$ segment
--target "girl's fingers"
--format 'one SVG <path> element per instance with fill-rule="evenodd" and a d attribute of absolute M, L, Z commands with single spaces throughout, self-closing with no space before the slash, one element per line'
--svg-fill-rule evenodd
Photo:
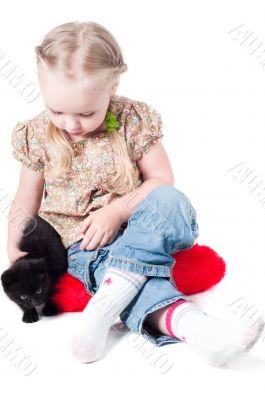
<path fill-rule="evenodd" d="M 85 250 L 87 246 L 93 238 L 96 233 L 96 230 L 92 230 L 90 227 L 86 233 L 80 246 L 81 251 L 82 250 Z"/>
<path fill-rule="evenodd" d="M 77 234 L 76 241 L 79 241 L 84 238 L 85 234 L 84 233 L 82 233 L 78 235 Z"/>
<path fill-rule="evenodd" d="M 98 233 L 98 234 L 93 236 L 92 240 L 87 244 L 86 249 L 87 250 L 93 250 L 99 247 L 100 243 L 101 243 L 102 239 L 104 236 L 104 234 Z"/>
<path fill-rule="evenodd" d="M 91 220 L 90 215 L 83 223 L 79 232 L 80 233 L 85 233 L 90 225 L 92 221 L 92 218 Z"/>
<path fill-rule="evenodd" d="M 100 248 L 106 245 L 111 241 L 108 240 L 108 236 L 105 234 L 104 234 L 102 239 L 100 243 L 98 244 L 97 248 Z"/>

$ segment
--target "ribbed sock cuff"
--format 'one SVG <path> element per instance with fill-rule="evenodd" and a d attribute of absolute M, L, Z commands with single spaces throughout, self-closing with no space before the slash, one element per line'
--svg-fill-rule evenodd
<path fill-rule="evenodd" d="M 111 274 L 115 274 L 125 279 L 129 282 L 135 287 L 137 291 L 139 291 L 147 279 L 148 278 L 144 275 L 143 275 L 136 273 L 111 267 L 107 269 L 107 273 L 110 272 Z"/>
<path fill-rule="evenodd" d="M 173 303 L 168 309 L 166 315 L 166 328 L 171 336 L 176 337 L 172 329 L 172 315 L 175 309 L 180 305 L 188 302 L 188 300 L 182 299 L 180 299 Z"/>

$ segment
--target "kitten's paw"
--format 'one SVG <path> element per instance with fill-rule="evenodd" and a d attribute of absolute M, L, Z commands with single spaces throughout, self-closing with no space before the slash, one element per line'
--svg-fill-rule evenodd
<path fill-rule="evenodd" d="M 42 314 L 45 316 L 52 316 L 58 314 L 58 309 L 55 304 L 51 303 L 47 303 L 44 307 L 42 311 Z"/>
<path fill-rule="evenodd" d="M 22 320 L 23 322 L 30 323 L 37 322 L 39 319 L 38 314 L 35 309 L 31 310 L 28 310 L 24 312 Z"/>

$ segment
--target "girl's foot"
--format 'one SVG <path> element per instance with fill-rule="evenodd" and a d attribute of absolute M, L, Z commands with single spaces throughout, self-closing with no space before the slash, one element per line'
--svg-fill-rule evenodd
<path fill-rule="evenodd" d="M 208 363 L 214 366 L 222 366 L 235 355 L 251 349 L 257 341 L 265 325 L 264 319 L 260 318 L 251 326 L 241 319 L 218 319 L 208 315 L 200 310 L 193 301 L 179 300 L 169 306 L 164 310 L 148 319 L 148 323 L 155 325 L 164 333 L 179 338 L 187 344 L 194 352 Z"/>
<path fill-rule="evenodd" d="M 143 275 L 113 268 L 109 268 L 104 277 L 102 283 L 94 296 L 89 301 L 86 307 L 79 317 L 74 333 L 70 340 L 70 351 L 80 362 L 90 362 L 95 361 L 100 358 L 104 350 L 108 334 L 111 327 L 119 315 L 127 306 L 132 300 L 147 280 L 147 277 Z"/>

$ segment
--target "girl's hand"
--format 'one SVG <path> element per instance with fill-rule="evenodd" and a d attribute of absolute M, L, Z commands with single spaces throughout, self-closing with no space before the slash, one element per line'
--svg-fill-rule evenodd
<path fill-rule="evenodd" d="M 99 247 L 101 247 L 112 242 L 115 238 L 123 221 L 121 214 L 117 213 L 117 208 L 112 206 L 113 205 L 109 204 L 94 211 L 85 219 L 81 228 L 78 235 L 80 240 L 81 236 L 83 236 L 83 240 L 80 246 L 80 250 L 93 250 Z"/>
<path fill-rule="evenodd" d="M 23 252 L 18 249 L 13 249 L 13 250 L 8 252 L 8 256 L 10 264 L 12 264 L 18 259 L 21 257 L 26 256 L 24 255 L 28 254 L 27 252 Z"/>

